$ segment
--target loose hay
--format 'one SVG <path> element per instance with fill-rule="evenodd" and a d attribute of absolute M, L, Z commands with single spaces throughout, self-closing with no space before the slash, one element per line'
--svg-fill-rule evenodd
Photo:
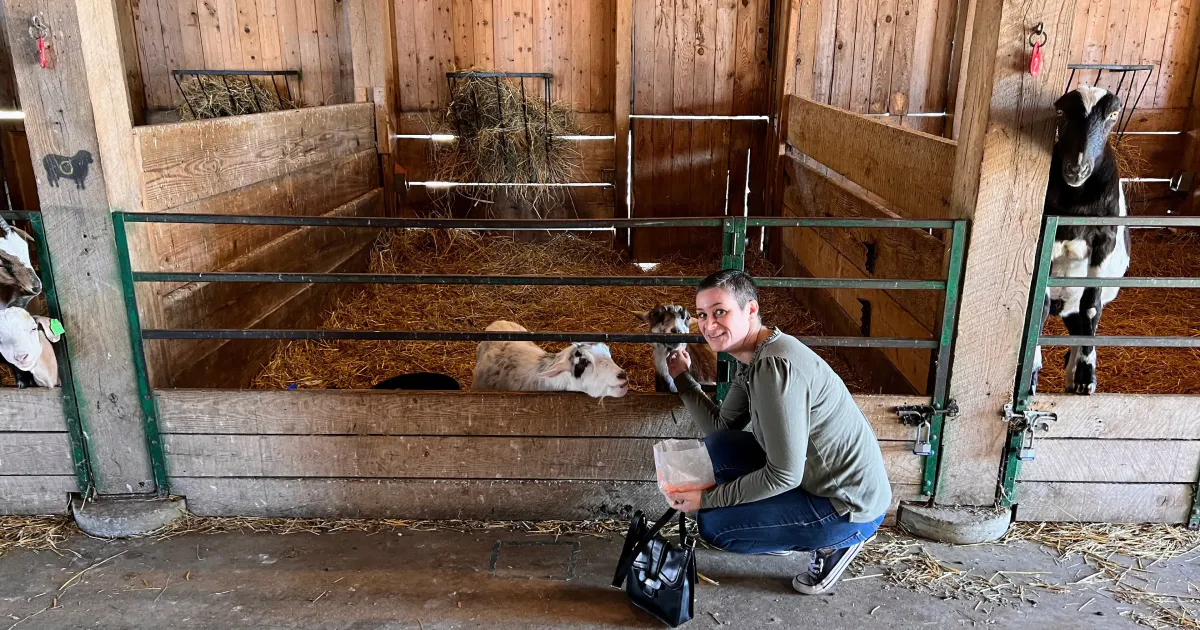
<path fill-rule="evenodd" d="M 180 106 L 180 119 L 186 121 L 275 111 L 292 108 L 297 105 L 279 94 L 278 90 L 261 80 L 234 75 L 216 76 L 210 74 L 179 78 L 180 86 L 186 102 Z"/>
<path fill-rule="evenodd" d="M 0 558 L 11 551 L 19 549 L 38 551 L 54 551 L 71 536 L 79 532 L 71 519 L 64 517 L 37 517 L 9 516 L 0 518 Z"/>
<path fill-rule="evenodd" d="M 447 207 L 456 196 L 487 202 L 502 197 L 541 216 L 542 212 L 561 205 L 565 198 L 565 188 L 544 185 L 570 182 L 578 168 L 581 155 L 570 143 L 554 137 L 579 133 L 570 106 L 560 103 L 548 104 L 542 99 L 541 80 L 527 80 L 526 93 L 522 95 L 520 79 L 468 77 L 458 79 L 448 108 L 440 124 L 442 132 L 455 134 L 458 138 L 452 142 L 434 144 L 433 163 L 435 179 L 439 181 L 536 184 L 540 185 L 502 188 L 473 186 L 434 189 L 434 200 Z"/>
<path fill-rule="evenodd" d="M 1098 391 L 1108 393 L 1146 393 L 1200 394 L 1200 348 L 1179 348 L 1098 347 Z M 1098 335 L 1129 336 L 1200 336 L 1200 291 L 1191 289 L 1127 288 L 1121 290 L 1117 298 L 1103 309 Z M 1127 276 L 1166 277 L 1200 277 L 1200 230 L 1181 231 L 1134 229 L 1132 233 L 1132 259 Z M 1044 366 L 1040 375 L 1039 391 L 1048 393 L 1065 391 L 1065 360 L 1069 348 L 1044 348 Z M 1046 324 L 1044 335 L 1063 335 L 1068 333 L 1061 320 L 1052 317 Z"/>
<path fill-rule="evenodd" d="M 377 329 L 479 331 L 497 319 L 510 319 L 533 331 L 566 331 L 647 332 L 633 311 L 649 309 L 659 303 L 694 304 L 694 290 L 689 287 L 602 287 L 375 285 L 356 290 L 327 316 L 321 328 L 357 330 Z M 561 233 L 542 243 L 522 243 L 511 237 L 460 231 L 407 230 L 382 233 L 371 258 L 372 273 L 627 275 L 703 276 L 719 267 L 719 259 L 668 258 L 649 273 L 626 261 L 609 244 Z M 449 374 L 469 390 L 475 362 L 476 343 L 432 342 L 318 341 L 304 340 L 283 345 L 253 383 L 253 387 L 267 389 L 284 387 L 362 389 L 401 373 L 427 371 Z M 818 322 L 783 289 L 763 289 L 760 294 L 765 322 L 794 335 L 822 335 Z M 614 360 L 628 371 L 632 390 L 653 392 L 655 381 L 652 353 L 649 344 L 611 344 Z M 847 382 L 853 392 L 866 389 L 837 354 L 824 348 L 817 350 Z M 778 271 L 757 253 L 747 257 L 750 272 L 762 276 L 778 275 Z M 542 344 L 550 351 L 564 344 Z"/>

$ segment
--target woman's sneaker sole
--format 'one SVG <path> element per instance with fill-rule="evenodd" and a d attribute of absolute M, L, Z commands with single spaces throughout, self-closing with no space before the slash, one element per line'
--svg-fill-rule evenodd
<path fill-rule="evenodd" d="M 846 552 L 825 578 L 816 584 L 809 584 L 801 578 L 809 578 L 807 574 L 797 575 L 793 580 L 792 585 L 797 592 L 807 595 L 818 595 L 828 590 L 834 586 L 864 546 L 874 540 L 875 535 L 873 535 L 862 543 L 858 543 L 847 548 Z"/>

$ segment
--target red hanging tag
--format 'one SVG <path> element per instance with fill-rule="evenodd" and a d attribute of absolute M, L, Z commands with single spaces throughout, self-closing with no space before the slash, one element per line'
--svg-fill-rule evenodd
<path fill-rule="evenodd" d="M 44 36 L 39 36 L 37 39 L 39 63 L 41 68 L 45 69 L 48 65 L 48 58 L 46 45 Z"/>
<path fill-rule="evenodd" d="M 1030 66 L 1030 76 L 1037 77 L 1040 72 L 1042 64 L 1042 53 L 1041 51 L 1042 43 L 1034 43 Z"/>

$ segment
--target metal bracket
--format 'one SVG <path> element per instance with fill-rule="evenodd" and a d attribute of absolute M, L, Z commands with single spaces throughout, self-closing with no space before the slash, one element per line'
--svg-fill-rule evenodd
<path fill-rule="evenodd" d="M 936 416 L 955 417 L 959 411 L 955 401 L 951 400 L 946 409 L 940 410 L 930 405 L 905 405 L 896 407 L 895 411 L 902 425 L 916 427 L 916 435 L 914 440 L 913 455 L 928 457 L 935 454 L 934 440 L 935 440 L 932 422 Z"/>
<path fill-rule="evenodd" d="M 1016 448 L 1016 458 L 1020 461 L 1034 461 L 1036 457 L 1035 442 L 1036 431 L 1047 432 L 1051 422 L 1057 421 L 1057 413 L 1032 410 L 1014 411 L 1011 403 L 1005 405 L 1004 414 L 1005 422 L 1009 424 L 1011 433 L 1021 433 L 1019 444 L 1012 445 Z"/>

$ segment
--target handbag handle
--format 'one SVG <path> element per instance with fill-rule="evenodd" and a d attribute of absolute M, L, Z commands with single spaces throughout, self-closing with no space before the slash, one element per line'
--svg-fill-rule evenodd
<path fill-rule="evenodd" d="M 674 516 L 677 510 L 670 508 L 654 524 L 648 531 L 623 553 L 618 565 L 614 579 L 613 586 L 619 588 L 624 579 L 629 567 L 645 545 L 649 543 Z M 682 513 L 680 513 L 682 525 Z"/>

